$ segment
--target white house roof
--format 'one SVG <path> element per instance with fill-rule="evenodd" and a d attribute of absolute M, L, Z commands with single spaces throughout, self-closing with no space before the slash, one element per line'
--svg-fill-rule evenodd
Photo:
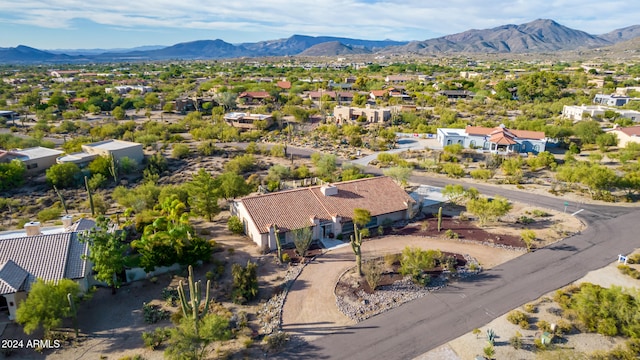
<path fill-rule="evenodd" d="M 114 140 L 107 140 L 90 144 L 82 145 L 87 147 L 97 149 L 101 149 L 109 151 L 118 150 L 141 146 L 140 143 L 112 139 Z"/>
<path fill-rule="evenodd" d="M 0 295 L 28 289 L 33 281 L 38 278 L 45 280 L 76 279 L 83 278 L 86 271 L 87 261 L 82 259 L 83 255 L 88 255 L 88 244 L 79 242 L 77 228 L 93 227 L 94 221 L 82 219 L 73 226 L 72 231 L 31 236 L 19 236 L 11 238 L 0 238 Z"/>
<path fill-rule="evenodd" d="M 35 147 L 31 148 L 15 150 L 12 152 L 21 155 L 29 159 L 36 159 L 48 157 L 53 156 L 57 156 L 63 153 L 63 151 L 41 147 Z"/>
<path fill-rule="evenodd" d="M 60 163 L 83 163 L 92 160 L 98 156 L 97 154 L 90 154 L 83 152 L 77 152 L 75 153 L 68 154 L 64 156 L 62 156 L 57 158 L 57 162 Z"/>

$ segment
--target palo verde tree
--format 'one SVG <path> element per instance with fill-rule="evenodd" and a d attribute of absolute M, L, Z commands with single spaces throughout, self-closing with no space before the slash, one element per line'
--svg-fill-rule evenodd
<path fill-rule="evenodd" d="M 89 244 L 89 253 L 87 257 L 93 264 L 93 269 L 96 273 L 95 278 L 100 281 L 103 281 L 112 288 L 112 293 L 115 294 L 116 290 L 121 284 L 118 275 L 124 270 L 126 258 L 125 253 L 129 246 L 125 242 L 126 236 L 126 232 L 113 229 L 110 225 L 110 221 L 107 217 L 99 216 L 96 222 L 96 226 L 88 232 L 80 234 L 79 241 Z"/>
<path fill-rule="evenodd" d="M 511 210 L 512 206 L 505 197 L 497 196 L 492 199 L 484 197 L 479 197 L 475 199 L 472 199 L 467 202 L 467 210 L 478 218 L 480 225 L 483 226 L 489 221 L 493 221 L 506 214 Z"/>
<path fill-rule="evenodd" d="M 38 279 L 32 285 L 29 293 L 26 299 L 19 304 L 16 314 L 16 321 L 20 324 L 24 326 L 24 332 L 29 335 L 42 326 L 45 333 L 45 337 L 48 337 L 50 331 L 55 328 L 61 326 L 64 318 L 74 315 L 72 312 L 72 307 L 68 299 L 68 293 L 73 299 L 77 299 L 80 293 L 80 289 L 79 284 L 69 279 L 62 279 L 57 282 Z"/>
<path fill-rule="evenodd" d="M 362 232 L 361 228 L 364 228 L 365 225 L 370 222 L 371 218 L 370 211 L 365 209 L 360 208 L 356 208 L 354 211 L 353 221 L 354 229 L 354 234 L 350 238 L 350 242 L 353 251 L 356 257 L 356 262 L 358 273 L 361 277 L 363 275 L 362 268 L 361 245 L 362 245 Z"/>

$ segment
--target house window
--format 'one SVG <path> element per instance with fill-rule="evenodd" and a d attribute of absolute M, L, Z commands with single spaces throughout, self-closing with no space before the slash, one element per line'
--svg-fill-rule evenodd
<path fill-rule="evenodd" d="M 469 147 L 473 149 L 474 148 L 476 147 L 476 143 L 475 140 L 471 140 L 469 146 Z"/>
<path fill-rule="evenodd" d="M 537 144 L 533 146 L 533 151 L 536 153 L 538 153 L 540 149 L 539 144 L 538 146 Z"/>
<path fill-rule="evenodd" d="M 354 230 L 353 222 L 352 221 L 348 221 L 348 222 L 343 223 L 342 228 L 342 233 L 352 233 Z"/>
<path fill-rule="evenodd" d="M 376 216 L 372 216 L 370 221 L 365 226 L 365 228 L 368 228 L 373 227 L 378 225 L 378 220 Z"/>
<path fill-rule="evenodd" d="M 34 169 L 38 167 L 38 164 L 37 163 L 33 163 L 31 164 L 27 164 L 26 168 L 29 169 Z"/>

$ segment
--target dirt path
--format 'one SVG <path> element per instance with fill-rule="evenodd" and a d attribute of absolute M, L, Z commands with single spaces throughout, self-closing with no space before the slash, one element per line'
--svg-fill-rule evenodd
<path fill-rule="evenodd" d="M 342 329 L 355 323 L 338 310 L 334 293 L 335 285 L 343 272 L 355 265 L 354 256 L 350 247 L 346 246 L 328 252 L 307 265 L 295 282 L 288 295 L 283 308 L 282 324 L 284 331 L 300 336 L 306 340 L 311 341 L 323 335 L 338 332 Z M 416 246 L 425 249 L 438 249 L 443 251 L 467 254 L 477 259 L 484 268 L 490 268 L 510 260 L 522 254 L 521 251 L 508 250 L 458 242 L 453 240 L 444 240 L 429 238 L 409 236 L 387 236 L 366 241 L 362 246 L 363 259 L 381 256 L 385 254 L 401 251 L 405 246 Z"/>

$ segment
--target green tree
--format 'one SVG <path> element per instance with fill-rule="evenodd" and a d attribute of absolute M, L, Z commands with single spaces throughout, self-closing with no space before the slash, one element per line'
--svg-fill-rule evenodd
<path fill-rule="evenodd" d="M 109 168 L 111 167 L 111 161 L 106 157 L 102 156 L 98 156 L 93 160 L 89 163 L 88 168 L 92 175 L 101 174 L 106 177 L 110 176 L 110 172 Z"/>
<path fill-rule="evenodd" d="M 598 135 L 602 134 L 603 130 L 601 129 L 600 124 L 596 121 L 591 120 L 589 121 L 581 121 L 575 124 L 573 128 L 575 135 L 579 137 L 583 143 L 588 144 L 594 144 Z"/>
<path fill-rule="evenodd" d="M 70 304 L 67 295 L 71 294 L 72 299 L 77 300 L 80 293 L 80 289 L 79 284 L 69 279 L 62 279 L 56 282 L 37 279 L 31 286 L 31 288 L 26 299 L 19 304 L 16 314 L 16 321 L 23 326 L 26 334 L 31 334 L 41 327 L 44 329 L 45 337 L 48 337 L 50 331 L 62 325 L 64 318 L 74 315 Z"/>
<path fill-rule="evenodd" d="M 205 169 L 201 168 L 198 173 L 194 174 L 189 184 L 190 203 L 195 213 L 199 215 L 207 217 L 208 221 L 212 221 L 214 216 L 220 212 L 220 209 L 218 205 L 219 191 L 218 185 L 216 181 Z"/>
<path fill-rule="evenodd" d="M 188 145 L 182 144 L 176 144 L 173 146 L 172 153 L 172 157 L 178 159 L 182 159 L 188 157 L 190 154 L 190 149 Z"/>
<path fill-rule="evenodd" d="M 324 154 L 314 153 L 311 155 L 311 159 L 316 169 L 315 174 L 324 179 L 332 179 L 333 175 L 337 168 L 337 159 L 335 155 L 331 154 Z"/>
<path fill-rule="evenodd" d="M 219 175 L 216 179 L 218 190 L 219 196 L 225 199 L 230 199 L 249 194 L 252 190 L 252 188 L 245 180 L 242 176 L 234 172 L 226 171 Z"/>
<path fill-rule="evenodd" d="M 26 167 L 23 162 L 16 159 L 8 163 L 0 163 L 0 190 L 5 190 L 14 189 L 21 186 L 24 181 L 24 175 L 26 171 Z"/>
<path fill-rule="evenodd" d="M 81 177 L 81 170 L 76 164 L 72 163 L 65 163 L 61 164 L 56 164 L 52 166 L 46 170 L 46 178 L 48 183 L 59 188 L 65 188 L 70 187 L 76 185 Z"/>
<path fill-rule="evenodd" d="M 614 133 L 604 133 L 597 136 L 595 141 L 601 152 L 603 152 L 603 153 L 607 151 L 609 147 L 617 146 L 618 144 L 618 139 L 616 134 Z"/>
<path fill-rule="evenodd" d="M 467 210 L 478 218 L 480 225 L 483 226 L 489 221 L 493 221 L 506 214 L 511 210 L 512 206 L 505 197 L 497 196 L 495 198 L 491 199 L 484 197 L 479 197 L 475 199 L 472 199 L 467 202 Z"/>
<path fill-rule="evenodd" d="M 404 275 L 411 275 L 412 279 L 416 284 L 427 285 L 429 279 L 428 275 L 425 276 L 424 272 L 435 267 L 438 261 L 443 259 L 442 253 L 438 250 L 425 250 L 414 247 L 405 247 L 402 252 L 400 260 L 400 273 Z"/>
<path fill-rule="evenodd" d="M 125 243 L 126 237 L 126 232 L 118 230 L 112 228 L 109 219 L 103 216 L 99 216 L 96 222 L 96 226 L 88 232 L 80 234 L 79 241 L 89 244 L 89 253 L 86 257 L 92 262 L 96 280 L 102 281 L 112 288 L 114 295 L 121 282 L 119 276 L 125 268 L 127 244 Z"/>
<path fill-rule="evenodd" d="M 383 174 L 391 178 L 395 181 L 402 186 L 407 186 L 408 180 L 412 173 L 412 169 L 408 167 L 397 166 L 391 167 L 383 170 Z"/>
<path fill-rule="evenodd" d="M 126 115 L 126 111 L 120 106 L 116 106 L 112 111 L 112 113 L 113 117 L 117 120 L 121 120 L 125 119 Z"/>
<path fill-rule="evenodd" d="M 299 256 L 304 257 L 311 244 L 313 240 L 313 233 L 311 227 L 304 227 L 302 228 L 296 229 L 292 231 L 293 239 L 296 250 Z"/>

